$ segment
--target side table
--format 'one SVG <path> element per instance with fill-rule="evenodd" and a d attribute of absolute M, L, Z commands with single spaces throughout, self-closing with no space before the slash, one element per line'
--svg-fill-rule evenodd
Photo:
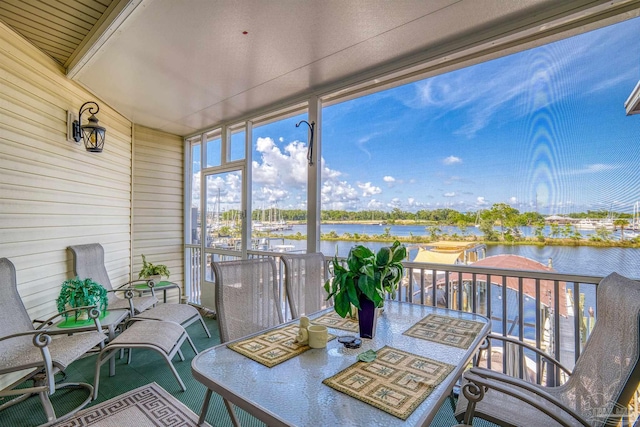
<path fill-rule="evenodd" d="M 155 287 L 150 287 L 145 283 L 133 285 L 133 288 L 138 292 L 140 296 L 150 292 L 155 297 L 155 292 L 159 290 L 163 291 L 163 302 L 166 303 L 167 301 L 167 290 L 172 289 L 178 289 L 178 302 L 181 303 L 181 287 L 177 283 L 166 281 L 160 281 L 153 286 Z"/>

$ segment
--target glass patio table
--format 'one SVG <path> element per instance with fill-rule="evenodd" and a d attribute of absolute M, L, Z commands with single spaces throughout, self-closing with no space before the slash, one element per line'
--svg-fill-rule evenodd
<path fill-rule="evenodd" d="M 335 339 L 329 341 L 326 348 L 308 350 L 270 368 L 231 349 L 226 346 L 246 338 L 219 345 L 203 351 L 192 360 L 192 373 L 194 378 L 231 403 L 241 408 L 270 426 L 348 425 L 382 425 L 386 426 L 429 425 L 442 404 L 450 394 L 456 382 L 481 343 L 490 330 L 490 320 L 483 316 L 464 312 L 395 301 L 385 301 L 384 311 L 378 318 L 377 330 L 374 339 L 362 339 L 361 348 L 349 349 Z M 378 351 L 386 346 L 417 356 L 451 365 L 448 372 L 426 397 L 405 420 L 323 384 L 323 380 L 336 375 L 356 363 L 358 354 L 370 349 Z M 477 330 L 467 337 L 463 348 L 411 336 L 404 333 L 429 315 L 436 315 L 441 319 L 459 321 L 476 321 Z M 344 330 L 329 328 L 329 333 L 336 336 L 358 335 Z M 311 321 L 333 310 L 329 308 L 308 316 Z M 297 319 L 287 324 L 298 324 Z M 271 329 L 283 328 L 286 324 Z M 255 336 L 266 333 L 262 331 Z"/>

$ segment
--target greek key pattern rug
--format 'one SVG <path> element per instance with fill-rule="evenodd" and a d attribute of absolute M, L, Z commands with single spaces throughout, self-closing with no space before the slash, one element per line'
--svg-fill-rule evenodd
<path fill-rule="evenodd" d="M 304 345 L 294 342 L 299 330 L 299 326 L 296 323 L 282 328 L 281 328 L 227 345 L 231 349 L 249 358 L 270 368 L 276 365 L 294 357 L 310 349 L 309 345 Z M 328 334 L 329 341 L 335 338 L 335 336 Z"/>
<path fill-rule="evenodd" d="M 312 324 L 324 325 L 330 328 L 345 330 L 352 332 L 359 332 L 359 325 L 357 319 L 349 318 L 341 318 L 338 314 L 333 310 L 315 319 L 311 320 Z"/>
<path fill-rule="evenodd" d="M 427 340 L 464 349 L 467 349 L 485 325 L 481 322 L 464 320 L 442 315 L 430 314 L 407 330 L 403 334 L 413 337 Z"/>
<path fill-rule="evenodd" d="M 421 404 L 437 385 L 441 383 L 453 369 L 454 366 L 402 351 L 391 347 L 386 346 L 377 351 L 377 357 L 372 363 L 357 362 L 332 377 L 325 379 L 323 383 L 339 391 L 371 405 L 399 418 L 405 420 Z"/>
<path fill-rule="evenodd" d="M 198 416 L 183 404 L 157 384 L 153 382 L 115 397 L 104 402 L 83 410 L 67 420 L 54 425 L 57 427 L 72 427 L 89 426 L 93 427 L 152 426 L 183 427 L 197 427 Z"/>

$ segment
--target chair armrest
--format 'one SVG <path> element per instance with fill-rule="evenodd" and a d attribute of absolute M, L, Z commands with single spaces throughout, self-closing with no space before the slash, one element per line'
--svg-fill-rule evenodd
<path fill-rule="evenodd" d="M 554 412 L 549 409 L 550 406 L 554 406 L 567 414 L 586 427 L 591 425 L 574 411 L 563 404 L 563 403 L 540 387 L 517 378 L 486 369 L 482 368 L 472 368 L 463 374 L 463 378 L 470 382 L 463 386 L 463 392 L 465 397 L 471 402 L 479 402 L 484 396 L 485 389 L 492 389 L 513 397 L 547 415 L 562 425 L 570 427 L 575 424 L 568 424 Z M 530 398 L 530 393 L 543 399 L 543 403 Z M 475 389 L 469 384 L 473 384 L 482 389 Z"/>
<path fill-rule="evenodd" d="M 136 289 L 132 287 L 119 287 L 121 288 L 107 290 L 107 293 L 120 293 L 124 292 L 125 296 L 125 298 L 132 298 L 133 296 L 134 295 L 128 296 L 128 293 L 131 292 L 131 293 L 136 291 Z"/>
<path fill-rule="evenodd" d="M 45 329 L 40 329 L 38 330 L 33 330 L 17 333 L 4 336 L 0 337 L 0 341 L 2 341 L 19 337 L 26 336 L 30 336 L 47 335 L 49 330 Z"/>
<path fill-rule="evenodd" d="M 522 341 L 506 336 L 498 335 L 494 334 L 490 334 L 486 337 L 488 341 L 495 339 L 505 342 L 511 343 L 525 348 L 526 349 L 534 352 L 539 355 L 543 358 L 551 362 L 562 370 L 569 375 L 571 375 L 571 370 L 567 368 L 563 365 L 556 359 L 547 353 L 537 348 Z"/>

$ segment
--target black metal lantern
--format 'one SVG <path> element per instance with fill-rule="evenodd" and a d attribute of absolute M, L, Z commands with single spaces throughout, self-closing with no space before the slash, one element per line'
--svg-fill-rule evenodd
<path fill-rule="evenodd" d="M 99 107 L 97 103 L 91 101 L 83 104 L 79 111 L 78 120 L 73 122 L 73 137 L 76 142 L 80 142 L 81 138 L 83 140 L 86 150 L 90 152 L 102 152 L 104 145 L 106 129 L 98 124 L 98 120 L 95 116 L 99 111 Z M 84 125 L 81 125 L 82 113 L 87 110 L 91 115 L 88 120 L 88 124 Z"/>

